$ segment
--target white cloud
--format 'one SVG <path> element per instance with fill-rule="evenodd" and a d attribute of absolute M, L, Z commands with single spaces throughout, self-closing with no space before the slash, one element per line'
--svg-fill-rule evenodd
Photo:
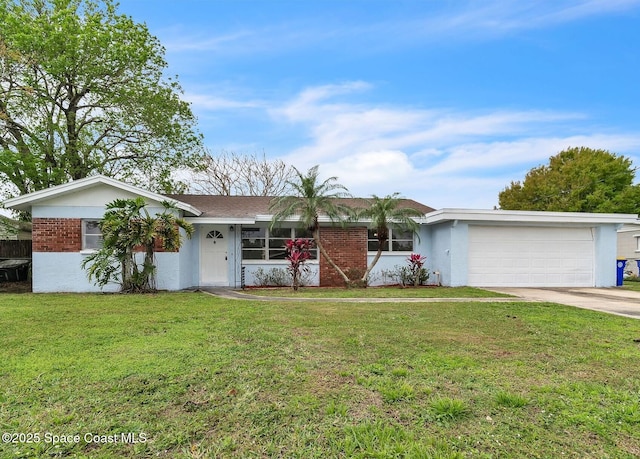
<path fill-rule="evenodd" d="M 537 137 L 520 139 L 509 142 L 496 142 L 465 144 L 457 146 L 451 146 L 445 159 L 428 169 L 429 173 L 435 175 L 472 170 L 480 172 L 485 170 L 505 167 L 547 163 L 550 156 L 570 147 L 587 146 L 591 148 L 604 149 L 614 152 L 623 152 L 632 151 L 640 146 L 640 134 L 613 135 L 593 134 L 562 137 Z"/>
<path fill-rule="evenodd" d="M 396 191 L 436 207 L 491 207 L 497 204 L 498 193 L 512 180 L 520 180 L 530 168 L 547 162 L 549 157 L 568 147 L 583 146 L 605 149 L 629 156 L 636 161 L 640 159 L 629 153 L 640 150 L 640 133 L 594 133 L 584 114 L 547 111 L 508 111 L 500 109 L 471 113 L 446 109 L 433 110 L 397 107 L 379 107 L 334 100 L 338 94 L 346 100 L 350 92 L 369 87 L 360 83 L 308 89 L 278 110 L 271 110 L 272 117 L 285 112 L 289 123 L 299 126 L 307 140 L 283 159 L 302 170 L 319 163 L 322 176 L 335 176 L 356 195 L 367 196 L 371 194 L 386 195 Z M 580 131 L 585 133 L 568 135 L 564 133 Z"/>
<path fill-rule="evenodd" d="M 448 2 L 424 2 L 408 3 L 413 7 L 399 8 L 390 18 L 385 8 L 386 16 L 376 17 L 371 15 L 366 22 L 350 19 L 350 15 L 340 16 L 335 8 L 317 12 L 312 18 L 296 13 L 285 18 L 275 16 L 269 25 L 260 24 L 244 25 L 236 29 L 230 28 L 221 32 L 219 28 L 194 30 L 177 26 L 158 31 L 168 52 L 177 56 L 187 53 L 213 53 L 219 56 L 236 57 L 251 54 L 279 54 L 303 49 L 338 46 L 342 49 L 356 49 L 360 52 L 366 52 L 373 48 L 392 48 L 399 44 L 433 42 L 448 40 L 462 41 L 494 38 L 517 33 L 522 30 L 541 29 L 598 16 L 616 14 L 636 8 L 640 5 L 640 0 L 542 0 L 533 2 L 521 1 L 490 0 L 484 1 Z"/>
<path fill-rule="evenodd" d="M 406 154 L 400 151 L 369 151 L 371 152 L 360 153 L 343 157 L 334 162 L 322 163 L 322 175 L 327 176 L 338 176 L 351 188 L 356 188 L 360 189 L 368 187 L 372 184 L 380 184 L 384 183 L 392 185 L 404 180 L 412 173 L 414 169 Z M 374 189 L 367 194 L 374 193 Z"/>
<path fill-rule="evenodd" d="M 270 112 L 275 119 L 284 114 L 289 122 L 305 126 L 311 141 L 291 153 L 290 158 L 305 158 L 306 162 L 332 161 L 346 156 L 381 151 L 402 151 L 416 161 L 426 156 L 442 156 L 442 151 L 470 140 L 499 137 L 507 138 L 529 134 L 533 126 L 556 125 L 585 118 L 582 114 L 545 111 L 510 111 L 500 110 L 482 113 L 467 113 L 444 109 L 433 110 L 397 107 L 378 107 L 359 104 L 336 103 L 328 96 L 348 95 L 350 91 L 360 91 L 371 86 L 358 82 L 353 84 L 307 89 L 281 108 Z"/>
<path fill-rule="evenodd" d="M 188 32 L 180 27 L 174 27 L 166 29 L 160 31 L 161 34 L 168 37 L 163 43 L 168 52 L 178 53 L 191 52 L 218 52 L 228 50 L 229 46 L 243 41 L 252 39 L 257 33 L 246 30 L 240 30 L 221 35 L 212 36 L 204 32 Z"/>
<path fill-rule="evenodd" d="M 206 94 L 201 94 L 190 92 L 184 94 L 184 99 L 192 104 L 192 105 L 196 110 L 213 111 L 233 109 L 257 108 L 264 107 L 265 103 L 263 102 L 251 100 L 237 100 Z"/>

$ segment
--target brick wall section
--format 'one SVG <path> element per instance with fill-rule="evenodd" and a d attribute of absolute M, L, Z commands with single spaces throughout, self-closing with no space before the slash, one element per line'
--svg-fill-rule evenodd
<path fill-rule="evenodd" d="M 335 263 L 348 275 L 348 270 L 351 269 L 356 273 L 363 274 L 367 266 L 367 229 L 363 227 L 344 228 L 322 227 L 320 230 L 320 239 L 327 252 Z M 340 276 L 320 254 L 320 286 L 331 286 L 340 287 L 344 286 L 344 281 Z"/>
<path fill-rule="evenodd" d="M 78 252 L 82 250 L 82 220 L 69 218 L 34 218 L 32 232 L 32 248 L 33 252 Z M 155 241 L 155 252 L 164 252 L 161 239 Z M 143 247 L 137 247 L 135 251 L 144 251 Z"/>
<path fill-rule="evenodd" d="M 155 253 L 159 253 L 166 252 L 166 251 L 163 247 L 163 242 L 162 238 L 159 238 L 154 240 L 154 251 Z M 134 251 L 137 252 L 145 252 L 145 247 L 141 245 L 139 246 L 134 247 Z M 174 250 L 172 251 L 167 251 L 170 252 L 178 252 L 178 250 Z"/>
<path fill-rule="evenodd" d="M 69 218 L 33 218 L 32 243 L 33 252 L 79 252 L 82 248 L 82 224 L 81 219 Z"/>

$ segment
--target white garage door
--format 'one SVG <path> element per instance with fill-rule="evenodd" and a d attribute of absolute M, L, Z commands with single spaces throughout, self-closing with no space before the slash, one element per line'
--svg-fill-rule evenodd
<path fill-rule="evenodd" d="M 500 227 L 496 226 L 469 226 L 468 284 L 472 286 L 566 287 L 571 286 L 591 287 L 595 285 L 594 278 L 594 238 L 591 228 Z"/>

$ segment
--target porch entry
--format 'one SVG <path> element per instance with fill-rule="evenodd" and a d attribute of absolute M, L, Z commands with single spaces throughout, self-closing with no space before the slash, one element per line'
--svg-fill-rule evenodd
<path fill-rule="evenodd" d="M 220 225 L 203 225 L 200 234 L 200 284 L 206 286 L 224 286 L 228 285 L 228 252 L 229 246 L 228 227 Z"/>

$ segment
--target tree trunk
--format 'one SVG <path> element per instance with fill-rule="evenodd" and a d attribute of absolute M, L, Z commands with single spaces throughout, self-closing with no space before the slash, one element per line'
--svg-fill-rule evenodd
<path fill-rule="evenodd" d="M 361 280 L 362 283 L 366 283 L 369 275 L 375 265 L 376 265 L 380 258 L 383 250 L 384 244 L 388 239 L 384 238 L 386 239 L 380 240 L 379 238 L 379 245 L 378 250 L 371 264 L 367 268 Z"/>
<path fill-rule="evenodd" d="M 331 267 L 333 267 L 343 279 L 347 287 L 352 281 L 346 275 L 335 263 L 328 254 L 320 241 L 320 234 L 319 227 L 316 227 L 313 232 L 313 237 L 319 250 Z"/>

